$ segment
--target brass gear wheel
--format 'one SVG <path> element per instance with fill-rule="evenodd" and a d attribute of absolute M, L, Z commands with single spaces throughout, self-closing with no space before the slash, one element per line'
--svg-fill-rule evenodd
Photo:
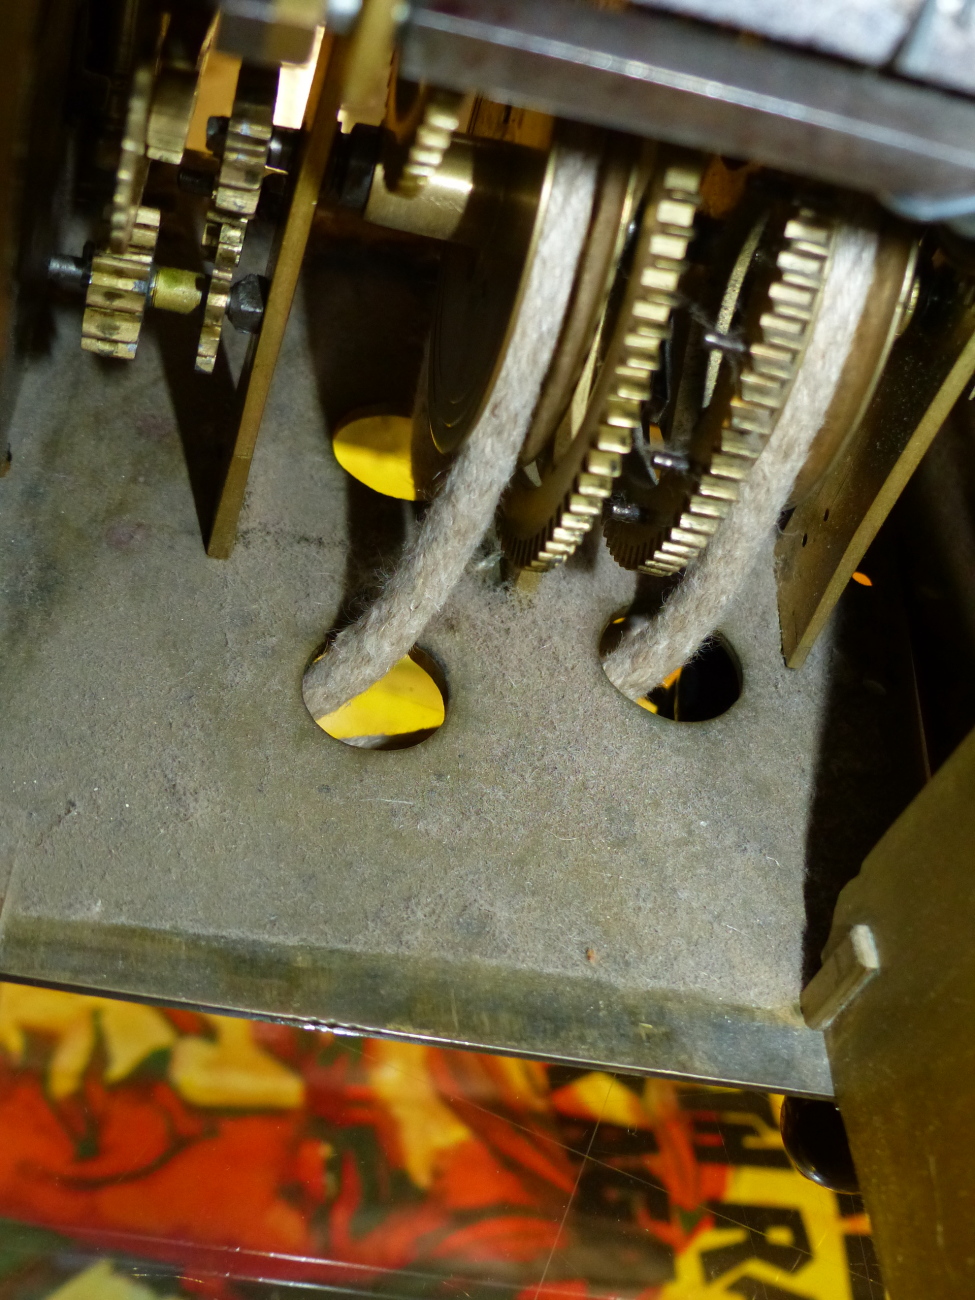
<path fill-rule="evenodd" d="M 417 87 L 413 101 L 406 113 L 396 107 L 396 99 L 399 88 L 394 75 L 390 111 L 386 121 L 395 142 L 384 160 L 384 182 L 389 190 L 404 198 L 412 198 L 419 194 L 439 168 L 459 126 L 463 97 L 456 92 L 429 87 Z"/>
<path fill-rule="evenodd" d="M 517 473 L 503 503 L 500 531 L 504 552 L 516 566 L 543 572 L 564 563 L 591 529 L 622 470 L 622 459 L 629 451 L 667 339 L 699 201 L 704 159 L 686 151 L 667 150 L 661 154 L 650 180 L 636 230 L 626 249 L 621 239 L 617 259 L 617 282 L 603 307 L 598 331 L 564 420 L 540 459 Z M 624 209 L 621 233 L 625 236 L 633 211 Z"/>
<path fill-rule="evenodd" d="M 136 209 L 129 243 L 121 253 L 107 249 L 94 254 L 82 326 L 82 348 L 102 356 L 130 360 L 135 359 L 142 321 L 150 289 L 154 254 L 159 232 L 160 214 L 158 209 L 141 207 Z"/>
<path fill-rule="evenodd" d="M 698 560 L 738 499 L 740 489 L 772 433 L 796 378 L 819 306 L 834 237 L 834 221 L 807 207 L 786 218 L 770 283 L 757 303 L 757 319 L 738 382 L 724 375 L 724 393 L 718 392 L 713 405 L 727 412 L 710 440 L 711 446 L 688 470 L 662 468 L 658 485 L 649 491 L 648 512 L 659 516 L 651 522 L 605 521 L 605 536 L 612 555 L 621 566 L 668 579 Z M 705 412 L 704 428 L 716 419 Z"/>
<path fill-rule="evenodd" d="M 265 175 L 273 127 L 273 97 L 250 95 L 239 91 L 228 126 L 217 183 L 204 237 L 204 245 L 213 255 L 213 271 L 207 295 L 195 366 L 198 371 L 210 374 L 214 369 L 234 272 L 239 262 L 248 223 L 256 212 Z"/>
<path fill-rule="evenodd" d="M 170 13 L 157 16 L 142 43 L 142 55 L 133 67 L 109 219 L 109 247 L 113 253 L 123 255 L 131 244 L 151 161 L 155 159 L 177 165 L 181 162 L 198 88 L 198 69 L 193 63 L 203 31 L 187 31 L 180 25 L 173 26 Z"/>

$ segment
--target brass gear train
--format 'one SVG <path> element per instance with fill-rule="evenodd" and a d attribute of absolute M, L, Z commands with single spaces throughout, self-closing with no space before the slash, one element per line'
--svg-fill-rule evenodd
<path fill-rule="evenodd" d="M 274 96 L 276 77 L 242 75 L 226 134 L 217 182 L 204 236 L 204 248 L 213 258 L 213 270 L 207 294 L 195 366 L 197 371 L 210 374 L 214 369 L 234 274 L 240 259 L 247 227 L 257 210 L 263 182 L 268 172 L 268 159 L 273 130 Z"/>
<path fill-rule="evenodd" d="M 588 399 L 584 415 L 564 455 L 556 457 L 558 432 L 547 448 L 548 464 L 538 469 L 535 483 L 524 469 L 517 474 L 503 502 L 500 533 L 504 553 L 517 566 L 542 572 L 562 564 L 570 557 L 601 514 L 628 453 L 661 358 L 662 346 L 669 336 L 672 314 L 679 301 L 679 287 L 699 201 L 705 159 L 688 151 L 663 151 L 649 182 L 638 227 L 616 276 L 626 278 L 620 303 L 615 291 L 604 306 L 597 338 L 573 400 Z"/>
<path fill-rule="evenodd" d="M 184 148 L 196 95 L 198 62 L 205 38 L 206 21 L 188 9 L 176 15 L 153 9 L 144 16 L 145 27 L 140 38 L 142 54 L 131 70 L 125 119 L 108 218 L 109 226 L 107 246 L 94 251 L 86 293 L 82 332 L 82 349 L 112 358 L 130 360 L 136 356 L 145 309 L 152 296 L 155 251 L 160 227 L 160 210 L 142 203 L 151 159 L 178 164 Z"/>
<path fill-rule="evenodd" d="M 642 500 L 642 513 L 658 516 L 646 522 L 608 518 L 603 527 L 610 552 L 620 566 L 669 579 L 697 561 L 738 499 L 741 487 L 775 428 L 799 370 L 819 306 L 834 238 L 834 221 L 808 208 L 792 208 L 785 218 L 773 276 L 758 305 L 751 308 L 758 319 L 737 384 L 726 374 L 713 401 L 718 407 L 726 402 L 726 412 L 708 450 L 698 448 L 688 469 L 661 467 L 659 481 Z M 706 432 L 715 417 L 706 411 L 701 422 Z"/>

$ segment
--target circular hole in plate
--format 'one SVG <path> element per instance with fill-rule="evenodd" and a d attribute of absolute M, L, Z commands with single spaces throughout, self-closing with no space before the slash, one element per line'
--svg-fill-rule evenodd
<path fill-rule="evenodd" d="M 332 440 L 333 452 L 340 466 L 355 478 L 378 493 L 403 500 L 417 500 L 417 492 L 413 474 L 412 451 L 413 422 L 411 418 L 388 414 L 373 414 L 350 419 L 338 426 Z"/>
<path fill-rule="evenodd" d="M 434 658 L 419 647 L 415 647 L 380 680 L 332 713 L 315 719 L 316 724 L 329 735 L 353 747 L 375 750 L 396 750 L 412 747 L 425 741 L 442 726 L 446 716 L 447 686 L 445 674 Z"/>
<path fill-rule="evenodd" d="M 679 722 L 702 722 L 721 716 L 740 698 L 743 679 L 739 658 L 727 638 L 720 633 L 715 633 L 706 640 L 692 659 L 669 675 L 658 687 L 636 702 L 644 709 L 668 720 Z M 612 617 L 604 630 L 599 643 L 600 659 L 604 662 L 633 622 L 633 616 L 626 610 Z"/>

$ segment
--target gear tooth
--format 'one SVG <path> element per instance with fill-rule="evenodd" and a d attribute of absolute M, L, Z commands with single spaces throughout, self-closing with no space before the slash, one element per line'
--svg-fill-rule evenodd
<path fill-rule="evenodd" d="M 730 511 L 730 505 L 728 501 L 717 497 L 709 497 L 699 492 L 693 495 L 691 499 L 691 509 L 698 515 L 719 520 L 725 518 Z"/>
<path fill-rule="evenodd" d="M 711 497 L 728 502 L 736 502 L 738 498 L 738 492 L 734 481 L 723 480 L 709 473 L 704 475 L 700 481 L 699 490 L 704 497 Z"/>
<path fill-rule="evenodd" d="M 682 230 L 689 230 L 693 225 L 697 204 L 692 201 L 681 199 L 668 198 L 661 201 L 657 207 L 657 219 L 662 225 L 676 227 Z M 672 188 L 668 183 L 665 176 L 665 184 L 668 188 Z"/>
<path fill-rule="evenodd" d="M 573 493 L 570 497 L 570 507 L 576 515 L 587 515 L 592 519 L 598 518 L 602 513 L 601 508 L 592 497 L 584 496 L 580 493 Z"/>
<path fill-rule="evenodd" d="M 717 530 L 719 523 L 717 519 L 696 513 L 692 510 L 682 514 L 680 518 L 680 527 L 686 530 L 712 536 Z"/>
<path fill-rule="evenodd" d="M 611 393 L 608 397 L 603 410 L 601 423 L 632 429 L 640 425 L 640 413 L 641 407 L 639 402 L 622 398 L 615 393 Z"/>
<path fill-rule="evenodd" d="M 582 534 L 588 532 L 591 526 L 591 518 L 583 515 L 576 515 L 568 510 L 562 514 L 561 526 L 562 532 L 568 532 L 577 538 Z M 561 540 L 567 540 L 564 536 Z"/>
<path fill-rule="evenodd" d="M 648 322 L 652 325 L 664 326 L 668 324 L 672 310 L 675 304 L 675 298 L 673 294 L 661 292 L 645 299 L 641 300 L 634 304 L 633 314 L 638 320 Z M 648 331 L 644 336 L 652 339 L 654 335 Z M 627 344 L 631 337 L 635 337 L 627 334 Z"/>
<path fill-rule="evenodd" d="M 778 255 L 777 266 L 782 273 L 790 273 L 816 280 L 821 276 L 827 250 L 822 250 L 813 255 L 796 251 L 795 245 L 789 245 Z"/>
<path fill-rule="evenodd" d="M 622 462 L 618 453 L 604 451 L 594 448 L 588 454 L 586 465 L 586 471 L 590 474 L 599 475 L 611 480 L 617 478 L 622 471 Z"/>
<path fill-rule="evenodd" d="M 765 337 L 792 349 L 797 352 L 804 343 L 806 331 L 806 322 L 784 317 L 780 312 L 767 312 L 760 317 L 760 325 Z"/>
<path fill-rule="evenodd" d="M 746 402 L 777 409 L 782 405 L 784 386 L 780 379 L 771 377 L 749 370 L 741 375 L 741 389 L 742 397 Z"/>
<path fill-rule="evenodd" d="M 764 342 L 753 344 L 750 351 L 752 366 L 755 371 L 767 376 L 788 381 L 791 377 L 794 360 L 792 351 Z"/>
<path fill-rule="evenodd" d="M 611 488 L 605 476 L 584 472 L 577 478 L 577 489 L 580 494 L 591 497 L 606 498 L 611 494 Z"/>
<path fill-rule="evenodd" d="M 824 257 L 828 252 L 831 241 L 831 228 L 826 225 L 815 223 L 815 216 L 810 210 L 803 210 L 797 218 L 790 219 L 785 225 L 785 236 L 790 242 L 801 245 L 808 243 L 822 250 Z"/>
<path fill-rule="evenodd" d="M 721 442 L 722 450 L 731 454 L 753 460 L 757 459 L 761 449 L 753 439 L 749 439 L 748 435 L 743 436 L 737 432 L 723 431 Z"/>
<path fill-rule="evenodd" d="M 626 375 L 625 370 L 622 376 L 618 369 L 617 374 L 616 395 L 626 400 L 642 404 L 650 397 L 650 383 L 649 379 L 643 382 L 637 374 Z"/>
<path fill-rule="evenodd" d="M 688 240 L 686 236 L 659 231 L 653 235 L 650 242 L 650 251 L 652 256 L 675 261 L 682 261 L 686 255 Z"/>
<path fill-rule="evenodd" d="M 696 551 L 703 551 L 707 546 L 709 539 L 709 535 L 678 527 L 673 527 L 670 532 L 670 537 L 672 541 L 679 543 Z"/>
<path fill-rule="evenodd" d="M 812 312 L 815 305 L 815 295 L 813 291 L 804 287 L 798 287 L 789 283 L 784 279 L 772 284 L 769 289 L 769 295 L 772 301 L 779 305 L 780 309 L 787 307 Z"/>
<path fill-rule="evenodd" d="M 662 543 L 656 555 L 659 555 L 661 551 L 664 555 L 673 556 L 683 564 L 689 559 L 696 558 L 698 553 L 697 548 L 686 545 L 681 542 L 672 540 L 670 537 Z"/>
<path fill-rule="evenodd" d="M 633 437 L 632 428 L 622 428 L 604 424 L 599 426 L 596 444 L 598 450 L 623 455 L 628 454 L 632 449 Z"/>
<path fill-rule="evenodd" d="M 663 183 L 665 190 L 694 196 L 698 195 L 703 175 L 703 169 L 696 161 L 673 162 L 667 166 L 664 176 Z"/>
<path fill-rule="evenodd" d="M 663 259 L 656 259 L 642 271 L 640 279 L 641 285 L 646 288 L 671 293 L 676 291 L 684 266 L 683 262 L 670 262 Z"/>

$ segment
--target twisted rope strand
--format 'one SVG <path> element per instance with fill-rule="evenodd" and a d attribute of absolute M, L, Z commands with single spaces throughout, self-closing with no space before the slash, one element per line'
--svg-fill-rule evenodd
<path fill-rule="evenodd" d="M 532 266 L 507 352 L 487 407 L 465 443 L 413 543 L 408 546 L 400 564 L 373 605 L 337 637 L 327 653 L 308 668 L 304 680 L 304 699 L 315 719 L 326 716 L 382 678 L 413 646 L 430 619 L 442 608 L 493 519 L 501 495 L 512 474 L 558 339 L 592 212 L 598 161 L 594 156 L 557 146 L 550 192 Z"/>

